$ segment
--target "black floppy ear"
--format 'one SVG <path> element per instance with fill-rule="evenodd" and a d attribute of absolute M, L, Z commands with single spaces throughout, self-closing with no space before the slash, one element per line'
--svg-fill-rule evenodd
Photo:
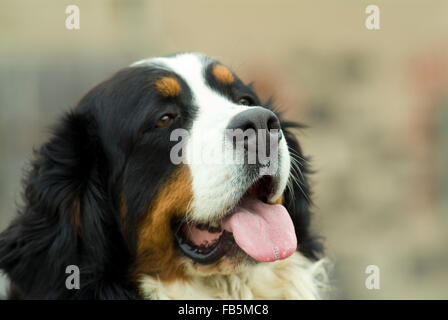
<path fill-rule="evenodd" d="M 310 259 L 317 259 L 319 255 L 323 252 L 323 247 L 320 241 L 320 237 L 313 234 L 310 229 L 312 199 L 312 195 L 307 176 L 311 173 L 309 167 L 309 159 L 303 155 L 301 148 L 297 139 L 290 129 L 305 127 L 298 123 L 285 121 L 281 121 L 282 130 L 286 139 L 291 159 L 291 174 L 294 178 L 290 178 L 289 185 L 284 194 L 284 204 L 291 216 L 294 224 L 298 241 L 298 250 Z"/>
<path fill-rule="evenodd" d="M 108 216 L 109 210 L 106 204 L 105 178 L 104 180 L 105 163 L 98 140 L 95 136 L 95 124 L 86 114 L 75 110 L 64 117 L 54 131 L 53 137 L 37 151 L 30 171 L 24 182 L 24 206 L 19 215 L 5 231 L 0 234 L 0 268 L 7 274 L 12 284 L 12 297 L 45 299 L 64 298 L 101 298 L 114 297 L 121 298 L 129 296 L 126 290 L 115 284 L 109 284 L 103 280 L 101 287 L 94 281 L 108 276 L 105 266 L 110 265 L 111 251 L 109 237 L 117 239 L 112 230 L 116 230 L 113 216 Z M 67 273 L 66 268 L 70 265 L 78 266 L 80 271 L 80 290 L 66 288 Z M 115 251 L 122 247 L 118 244 Z"/>

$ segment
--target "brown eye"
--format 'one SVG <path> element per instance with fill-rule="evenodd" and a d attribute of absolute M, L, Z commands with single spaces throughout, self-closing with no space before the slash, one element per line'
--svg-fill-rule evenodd
<path fill-rule="evenodd" d="M 243 105 L 249 106 L 254 104 L 253 103 L 253 102 L 251 98 L 247 97 L 243 97 L 238 100 L 238 104 Z"/>
<path fill-rule="evenodd" d="M 159 119 L 156 124 L 156 127 L 159 128 L 165 127 L 170 125 L 175 117 L 175 115 L 171 114 L 166 114 L 159 118 Z"/>

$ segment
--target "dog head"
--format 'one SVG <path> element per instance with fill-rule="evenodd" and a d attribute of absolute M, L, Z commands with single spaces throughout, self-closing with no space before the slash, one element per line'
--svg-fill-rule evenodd
<path fill-rule="evenodd" d="M 253 265 L 288 258 L 296 249 L 312 259 L 320 250 L 320 244 L 309 233 L 310 201 L 306 161 L 295 138 L 287 129 L 298 125 L 280 120 L 271 105 L 262 103 L 252 88 L 241 81 L 229 68 L 202 54 L 183 53 L 170 56 L 139 61 L 124 69 L 91 90 L 59 123 L 51 140 L 39 149 L 25 184 L 25 205 L 20 215 L 0 237 L 0 268 L 4 269 L 12 281 L 16 294 L 26 297 L 139 297 L 138 285 L 143 277 L 152 277 L 168 282 L 200 275 L 236 273 Z M 80 290 L 71 293 L 64 288 L 65 270 L 68 265 L 79 265 L 82 281 Z"/>

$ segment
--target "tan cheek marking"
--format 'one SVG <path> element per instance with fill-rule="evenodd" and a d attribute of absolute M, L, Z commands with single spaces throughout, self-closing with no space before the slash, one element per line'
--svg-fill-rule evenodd
<path fill-rule="evenodd" d="M 276 204 L 283 204 L 283 195 L 282 195 L 273 203 Z"/>
<path fill-rule="evenodd" d="M 156 89 L 157 92 L 164 97 L 174 97 L 179 95 L 181 91 L 181 87 L 177 79 L 176 79 L 172 77 L 164 77 L 156 81 L 155 85 Z"/>
<path fill-rule="evenodd" d="M 184 279 L 184 272 L 181 260 L 175 250 L 174 237 L 171 227 L 171 222 L 174 217 L 181 217 L 186 214 L 189 205 L 193 196 L 191 184 L 192 182 L 190 171 L 187 167 L 181 166 L 173 175 L 160 189 L 156 198 L 152 203 L 143 219 L 139 225 L 138 231 L 137 256 L 136 269 L 134 275 L 134 280 L 138 282 L 142 275 L 147 275 L 157 277 L 163 281 L 170 281 L 178 279 Z"/>
<path fill-rule="evenodd" d="M 212 70 L 213 74 L 217 80 L 224 84 L 229 85 L 233 83 L 234 81 L 234 77 L 231 71 L 226 67 L 222 65 L 215 65 Z"/>

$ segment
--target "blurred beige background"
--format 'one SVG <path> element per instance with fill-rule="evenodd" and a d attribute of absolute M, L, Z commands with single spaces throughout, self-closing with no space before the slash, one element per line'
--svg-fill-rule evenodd
<path fill-rule="evenodd" d="M 335 262 L 333 298 L 366 299 L 448 298 L 448 173 L 446 169 L 448 156 L 448 1 L 336 1 L 332 0 L 294 1 L 237 0 L 209 1 L 201 0 L 179 1 L 46 1 L 1 0 L 0 9 L 0 230 L 4 229 L 15 213 L 16 204 L 20 202 L 20 178 L 33 149 L 46 139 L 49 125 L 65 110 L 74 105 L 87 90 L 120 68 L 142 58 L 182 51 L 201 51 L 222 61 L 248 81 L 253 81 L 262 97 L 276 96 L 279 105 L 289 118 L 308 124 L 312 128 L 297 133 L 307 153 L 313 156 L 313 166 L 318 172 L 312 177 L 316 204 L 314 226 L 324 236 L 328 256 Z M 65 7 L 70 4 L 79 5 L 81 17 L 81 30 L 71 31 L 65 28 Z M 381 30 L 370 31 L 365 28 L 366 6 L 373 3 L 380 7 Z M 367 290 L 365 268 L 371 264 L 379 266 L 381 273 L 381 290 Z"/>

